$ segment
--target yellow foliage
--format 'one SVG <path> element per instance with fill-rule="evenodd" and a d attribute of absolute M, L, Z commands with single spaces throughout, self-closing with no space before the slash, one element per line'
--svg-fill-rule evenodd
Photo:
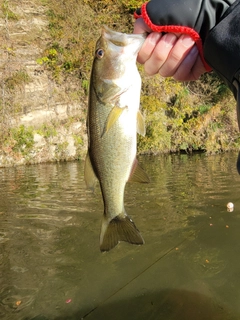
<path fill-rule="evenodd" d="M 146 119 L 147 137 L 139 137 L 139 152 L 164 152 L 184 150 L 188 152 L 195 150 L 204 150 L 208 152 L 217 152 L 222 150 L 237 147 L 239 136 L 234 123 L 235 119 L 233 115 L 234 102 L 229 100 L 229 93 L 224 84 L 213 74 L 206 74 L 198 81 L 187 83 L 178 82 L 170 78 L 164 79 L 157 75 L 153 77 L 147 77 L 144 72 L 143 67 L 139 66 L 140 73 L 143 81 L 141 103 Z M 49 8 L 49 29 L 52 36 L 52 42 L 44 52 L 42 59 L 45 59 L 45 64 L 52 69 L 54 74 L 59 78 L 67 73 L 71 73 L 80 77 L 81 91 L 83 96 L 88 93 L 89 80 L 92 61 L 92 55 L 103 23 L 120 32 L 133 32 L 133 20 L 132 13 L 145 1 L 133 0 L 102 0 L 98 1 L 82 0 L 46 0 Z M 55 56 L 49 56 L 49 52 L 55 52 Z"/>

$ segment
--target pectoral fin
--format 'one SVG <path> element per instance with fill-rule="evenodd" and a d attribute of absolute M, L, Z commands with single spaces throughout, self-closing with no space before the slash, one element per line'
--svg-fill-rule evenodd
<path fill-rule="evenodd" d="M 145 121 L 143 116 L 140 111 L 138 111 L 137 116 L 137 133 L 143 135 L 141 136 L 145 136 L 146 132 L 145 125 Z"/>
<path fill-rule="evenodd" d="M 117 107 L 119 106 L 114 106 L 109 114 L 105 124 L 105 126 L 101 137 L 110 130 L 110 128 L 114 125 L 121 115 L 123 111 L 127 108 L 127 106 L 123 108 Z"/>
<path fill-rule="evenodd" d="M 84 176 L 85 181 L 87 188 L 91 189 L 93 192 L 97 181 L 97 179 L 92 167 L 91 161 L 89 155 L 89 153 L 87 153 L 85 161 Z"/>
<path fill-rule="evenodd" d="M 131 174 L 128 181 L 132 182 L 149 183 L 150 181 L 149 177 L 148 176 L 141 166 L 139 164 L 136 158 L 133 164 Z"/>

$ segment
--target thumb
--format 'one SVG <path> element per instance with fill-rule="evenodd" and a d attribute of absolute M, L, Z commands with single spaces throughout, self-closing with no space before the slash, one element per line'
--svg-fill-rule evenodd
<path fill-rule="evenodd" d="M 135 22 L 134 25 L 134 29 L 133 33 L 138 34 L 147 33 L 145 32 L 150 33 L 153 31 L 146 25 L 146 24 L 142 18 L 138 18 Z"/>

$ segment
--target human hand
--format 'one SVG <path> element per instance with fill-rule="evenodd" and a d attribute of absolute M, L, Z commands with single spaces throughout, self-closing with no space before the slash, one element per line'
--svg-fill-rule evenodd
<path fill-rule="evenodd" d="M 152 0 L 142 5 L 135 13 L 136 22 L 134 28 L 134 33 L 141 33 L 146 32 L 150 33 L 145 42 L 138 56 L 138 61 L 145 65 L 145 69 L 148 74 L 154 74 L 158 72 L 164 76 L 172 76 L 178 80 L 195 80 L 203 73 L 212 69 L 206 62 L 203 53 L 203 44 L 210 30 L 219 22 L 231 3 L 236 0 L 201 0 L 197 1 L 191 0 Z"/>
<path fill-rule="evenodd" d="M 150 75 L 159 74 L 164 77 L 172 77 L 176 80 L 183 81 L 197 80 L 201 75 L 207 71 L 203 63 L 198 50 L 193 39 L 189 35 L 173 33 L 168 33 L 164 34 L 156 32 L 152 32 L 150 28 L 145 23 L 142 18 L 136 20 L 134 27 L 134 33 L 141 33 L 150 32 L 141 49 L 138 55 L 138 62 L 144 65 L 145 72 Z"/>

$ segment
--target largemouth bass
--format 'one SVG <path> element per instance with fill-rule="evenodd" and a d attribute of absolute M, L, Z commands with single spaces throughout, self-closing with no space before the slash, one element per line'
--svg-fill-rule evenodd
<path fill-rule="evenodd" d="M 137 132 L 144 135 L 145 131 L 144 120 L 139 110 L 140 101 L 141 79 L 136 64 L 136 57 L 145 39 L 143 35 L 126 34 L 114 31 L 104 26 L 101 36 L 96 44 L 96 49 L 92 69 L 90 82 L 87 125 L 88 129 L 88 151 L 85 163 L 85 180 L 88 187 L 93 189 L 98 178 L 100 184 L 104 205 L 104 212 L 100 236 L 100 251 L 107 251 L 116 246 L 119 241 L 126 241 L 135 244 L 143 244 L 144 240 L 132 220 L 128 217 L 124 207 L 124 194 L 125 186 L 128 180 L 143 182 L 149 182 L 149 178 L 137 162 L 136 155 L 137 142 L 136 140 Z"/>

